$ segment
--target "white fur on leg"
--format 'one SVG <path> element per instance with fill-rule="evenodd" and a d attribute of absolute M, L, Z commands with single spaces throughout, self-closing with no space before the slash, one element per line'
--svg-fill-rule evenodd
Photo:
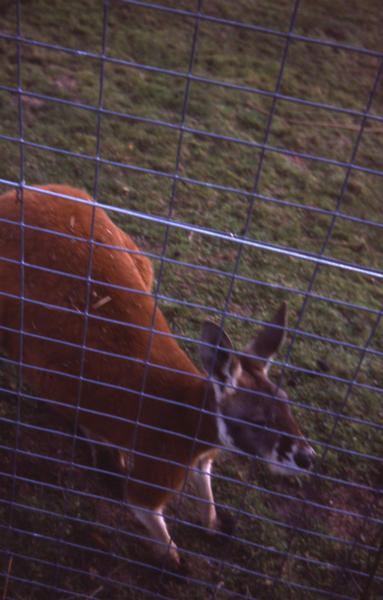
<path fill-rule="evenodd" d="M 162 509 L 155 511 L 151 511 L 148 509 L 142 509 L 136 506 L 133 511 L 138 520 L 145 526 L 154 544 L 154 550 L 157 556 L 161 558 L 168 558 L 178 566 L 180 563 L 179 555 L 175 544 L 171 539 L 162 513 Z"/>
<path fill-rule="evenodd" d="M 211 472 L 213 460 L 210 453 L 209 453 L 199 459 L 195 466 L 196 470 L 191 471 L 192 478 L 198 495 L 202 501 L 198 503 L 198 507 L 202 524 L 210 530 L 215 532 L 218 528 L 218 521 L 215 506 L 213 494 L 211 486 Z"/>

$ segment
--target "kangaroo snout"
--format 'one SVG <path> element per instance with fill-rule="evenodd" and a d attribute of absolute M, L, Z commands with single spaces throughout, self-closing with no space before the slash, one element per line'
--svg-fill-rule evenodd
<path fill-rule="evenodd" d="M 307 444 L 303 448 L 299 448 L 297 452 L 294 455 L 294 459 L 297 466 L 301 469 L 308 470 L 312 468 L 315 458 L 316 454 L 313 448 Z"/>
<path fill-rule="evenodd" d="M 288 439 L 283 435 L 268 457 L 268 466 L 272 472 L 288 476 L 297 475 L 301 471 L 308 471 L 312 468 L 316 454 L 314 450 L 304 439 L 300 440 Z"/>

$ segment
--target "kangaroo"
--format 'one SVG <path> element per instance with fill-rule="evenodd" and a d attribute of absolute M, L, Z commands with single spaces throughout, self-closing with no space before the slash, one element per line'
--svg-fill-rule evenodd
<path fill-rule="evenodd" d="M 212 322 L 204 322 L 199 353 L 205 374 L 197 369 L 177 343 L 151 293 L 153 274 L 151 262 L 139 250 L 131 238 L 114 224 L 107 215 L 84 191 L 63 185 L 45 185 L 36 190 L 11 191 L 0 196 L 0 346 L 12 361 L 21 361 L 23 378 L 35 392 L 68 420 L 77 419 L 78 425 L 97 439 L 122 448 L 129 458 L 125 465 L 128 475 L 126 493 L 133 512 L 149 533 L 156 555 L 179 565 L 179 554 L 165 523 L 163 510 L 170 497 L 181 490 L 188 475 L 194 481 L 198 496 L 198 512 L 203 525 L 210 531 L 220 530 L 220 522 L 215 508 L 210 478 L 212 464 L 219 448 L 236 449 L 268 460 L 273 471 L 290 474 L 311 469 L 314 451 L 303 437 L 290 411 L 287 395 L 268 378 L 269 360 L 281 347 L 285 337 L 287 306 L 283 303 L 271 323 L 266 325 L 240 355 L 236 355 L 228 335 Z"/>

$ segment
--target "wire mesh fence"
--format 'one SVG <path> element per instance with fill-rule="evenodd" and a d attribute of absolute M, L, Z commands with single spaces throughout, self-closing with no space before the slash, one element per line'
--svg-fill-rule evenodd
<path fill-rule="evenodd" d="M 1 598 L 195 598 L 224 599 L 337 598 L 346 600 L 383 598 L 382 409 L 382 241 L 381 194 L 383 121 L 381 75 L 383 62 L 378 4 L 300 1 L 236 2 L 191 1 L 151 3 L 129 0 L 48 2 L 33 0 L 1 4 L 1 191 L 11 194 L 0 198 L 0 430 Z M 218 324 L 216 339 L 199 333 L 206 318 Z M 206 381 L 206 348 L 213 349 L 210 379 Z M 215 523 L 208 480 L 212 483 L 218 519 Z M 289 477 L 273 472 L 281 463 L 288 465 Z M 40 188 L 50 182 L 74 187 Z M 308 453 L 311 446 L 317 452 L 313 466 Z M 169 495 L 164 514 L 158 512 Z"/>

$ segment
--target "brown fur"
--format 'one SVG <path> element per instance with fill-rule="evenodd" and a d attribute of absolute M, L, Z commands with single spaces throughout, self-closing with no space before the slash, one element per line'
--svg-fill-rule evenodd
<path fill-rule="evenodd" d="M 99 207 L 95 209 L 94 241 L 116 248 L 93 246 L 91 277 L 98 282 L 89 285 L 90 298 L 89 317 L 85 324 L 83 312 L 86 307 L 87 285 L 86 279 L 90 257 L 91 222 L 94 206 L 48 194 L 23 190 L 24 214 L 24 286 L 23 328 L 27 335 L 23 335 L 23 363 L 37 368 L 23 367 L 23 376 L 37 395 L 59 403 L 54 407 L 71 420 L 74 415 L 73 407 L 79 400 L 79 423 L 106 440 L 129 449 L 136 434 L 136 451 L 164 458 L 167 462 L 159 462 L 147 457 L 135 455 L 132 476 L 150 483 L 175 489 L 181 487 L 184 477 L 184 468 L 168 467 L 168 460 L 192 465 L 207 447 L 176 436 L 197 434 L 199 413 L 191 408 L 200 408 L 204 397 L 205 385 L 199 372 L 176 343 L 160 310 L 155 308 L 153 297 L 149 294 L 153 277 L 151 262 L 140 253 L 131 238 L 120 230 Z M 20 202 L 14 190 L 0 197 L 0 216 L 17 224 L 0 222 L 0 256 L 20 262 Z M 19 360 L 20 299 L 1 296 L 0 301 L 0 324 L 16 330 L 1 332 L 0 344 L 13 360 Z M 158 509 L 166 500 L 168 492 L 131 482 L 128 495 L 135 503 Z M 2 292 L 20 297 L 21 268 L 19 264 L 0 261 Z M 199 437 L 218 444 L 213 418 L 204 417 L 200 425 Z M 93 202 L 86 193 L 70 187 L 53 185 L 41 189 Z M 180 406 L 145 397 L 139 398 L 145 372 L 144 361 L 148 358 L 151 365 L 147 370 L 144 389 L 145 394 L 180 402 Z M 85 380 L 78 396 L 84 327 L 86 332 L 86 346 L 97 351 L 85 350 L 83 376 Z M 148 427 L 136 427 L 117 418 L 134 420 L 138 419 Z M 138 391 L 133 393 L 105 385 L 97 385 L 97 381 Z M 148 346 L 154 310 L 154 329 L 159 332 L 152 335 L 149 356 Z M 56 236 L 51 231 L 79 237 L 85 241 Z M 171 433 L 158 432 L 154 435 L 151 427 L 166 429 Z M 110 301 L 97 308 L 97 301 L 110 297 Z M 35 267 L 57 270 L 66 274 L 52 273 Z M 28 227 L 37 227 L 51 232 L 37 231 Z M 113 416 L 100 416 L 86 409 Z M 145 329 L 138 329 L 128 324 L 137 324 Z M 183 373 L 168 372 L 175 368 Z M 115 289 L 114 284 L 128 289 Z M 36 334 L 50 339 L 39 339 Z M 70 346 L 53 340 L 76 345 Z"/>

